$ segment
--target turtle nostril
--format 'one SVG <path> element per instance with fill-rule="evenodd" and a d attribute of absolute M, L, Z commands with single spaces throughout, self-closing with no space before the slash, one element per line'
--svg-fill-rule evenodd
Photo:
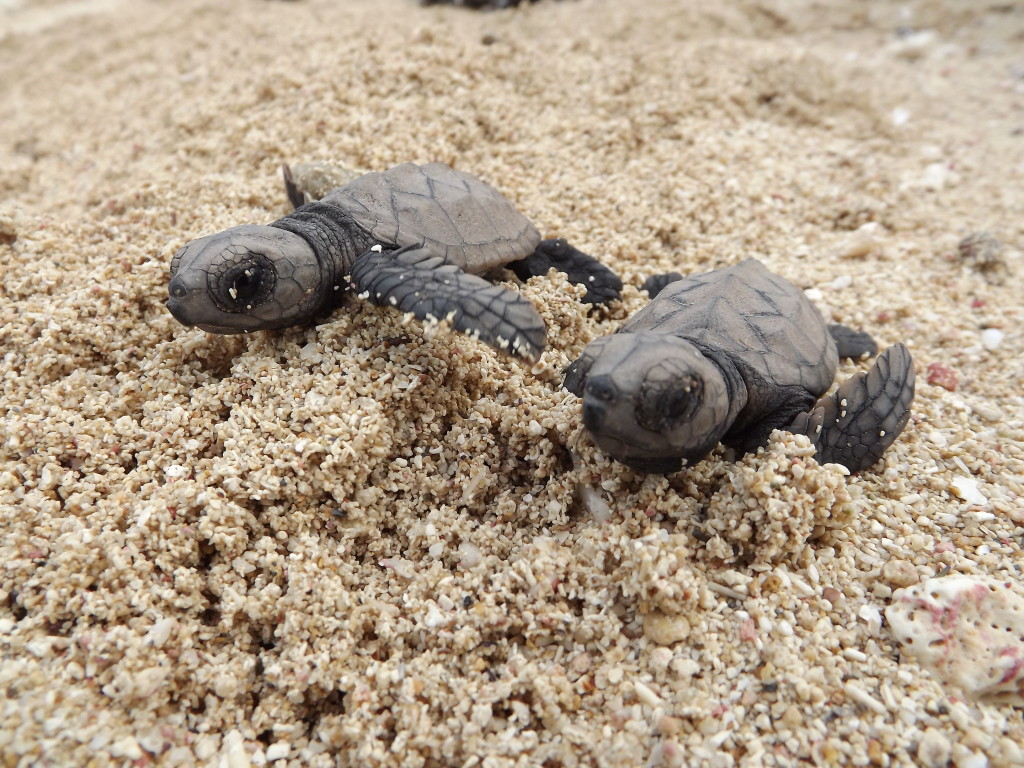
<path fill-rule="evenodd" d="M 602 402 L 610 402 L 614 400 L 616 396 L 616 388 L 608 376 L 601 376 L 588 380 L 586 387 L 585 393 L 592 398 Z"/>
<path fill-rule="evenodd" d="M 187 289 L 181 280 L 174 278 L 169 282 L 168 289 L 169 295 L 173 298 L 181 299 L 186 297 L 187 293 Z"/>

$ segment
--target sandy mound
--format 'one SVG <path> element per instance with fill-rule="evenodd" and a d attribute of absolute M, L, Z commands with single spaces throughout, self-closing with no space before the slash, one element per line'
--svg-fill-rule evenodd
<path fill-rule="evenodd" d="M 671 0 L 540 2 L 489 14 L 398 0 L 181 2 L 0 4 L 0 316 L 2 452 L 0 471 L 0 750 L 7 765 L 577 766 L 788 764 L 1003 765 L 1024 761 L 1024 724 L 1013 704 L 974 700 L 904 656 L 882 617 L 894 590 L 949 571 L 1019 581 L 1024 510 L 1024 417 L 1020 283 L 1024 192 L 1024 16 L 1013 4 L 931 2 L 851 4 L 742 0 L 705 9 Z M 562 235 L 606 261 L 634 286 L 651 272 L 704 270 L 753 256 L 805 288 L 831 318 L 910 345 L 920 377 L 912 424 L 874 470 L 853 477 L 809 459 L 806 442 L 780 433 L 762 454 L 737 460 L 723 451 L 669 478 L 640 475 L 604 458 L 581 432 L 578 400 L 560 388 L 560 372 L 594 336 L 611 331 L 646 299 L 632 286 L 615 307 L 589 315 L 557 274 L 518 286 L 547 320 L 550 346 L 537 373 L 476 343 L 443 332 L 428 340 L 419 325 L 354 299 L 321 326 L 222 338 L 180 327 L 163 308 L 169 256 L 187 239 L 242 223 L 266 223 L 287 212 L 278 166 L 307 158 L 380 169 L 405 161 L 443 160 L 494 183 L 548 236 Z"/>

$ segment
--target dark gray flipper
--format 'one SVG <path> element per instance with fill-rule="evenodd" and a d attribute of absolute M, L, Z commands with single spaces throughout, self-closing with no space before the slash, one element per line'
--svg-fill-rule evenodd
<path fill-rule="evenodd" d="M 591 367 L 609 342 L 612 336 L 604 336 L 596 339 L 588 344 L 581 356 L 565 369 L 563 383 L 564 388 L 582 398 L 587 376 Z"/>
<path fill-rule="evenodd" d="M 507 265 L 522 280 L 545 274 L 552 268 L 567 275 L 570 282 L 586 286 L 588 291 L 581 301 L 592 304 L 601 304 L 619 298 L 623 283 L 616 274 L 593 257 L 577 249 L 561 238 L 543 240 L 532 255 Z"/>
<path fill-rule="evenodd" d="M 536 360 L 546 345 L 546 328 L 535 307 L 520 294 L 464 272 L 454 265 L 446 265 L 440 257 L 434 256 L 425 248 L 391 251 L 371 250 L 356 259 L 351 270 L 351 277 L 356 291 L 375 303 L 408 312 L 422 320 L 447 320 L 454 329 L 475 337 L 495 348 L 529 360 Z"/>
<path fill-rule="evenodd" d="M 838 353 L 841 358 L 856 359 L 876 355 L 878 350 L 877 343 L 868 333 L 850 328 L 840 324 L 829 324 L 828 330 L 837 346 Z"/>
<path fill-rule="evenodd" d="M 872 466 L 895 440 L 908 422 L 915 388 L 915 373 L 910 352 L 901 342 L 883 351 L 869 371 L 858 373 L 842 384 L 834 394 L 821 398 L 811 411 L 798 416 L 790 427 L 790 431 L 809 435 L 817 447 L 816 459 L 821 463 L 839 463 L 856 472 Z"/>
<path fill-rule="evenodd" d="M 298 208 L 310 201 L 295 179 L 290 168 L 287 164 L 282 164 L 282 171 L 286 193 L 294 208 Z"/>
<path fill-rule="evenodd" d="M 679 272 L 669 272 L 671 273 L 654 274 L 647 278 L 641 286 L 641 289 L 647 292 L 650 299 L 654 299 L 665 287 L 672 283 L 684 278 Z"/>

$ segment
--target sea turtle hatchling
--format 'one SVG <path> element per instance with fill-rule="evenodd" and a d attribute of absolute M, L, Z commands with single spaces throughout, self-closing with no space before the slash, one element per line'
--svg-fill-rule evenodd
<path fill-rule="evenodd" d="M 910 352 L 899 342 L 880 354 L 870 370 L 856 374 L 829 396 L 821 397 L 833 382 L 839 358 L 873 354 L 877 348 L 868 335 L 842 326 L 828 326 L 802 291 L 752 258 L 733 266 L 668 282 L 659 277 L 645 284 L 657 295 L 615 333 L 593 340 L 566 372 L 564 387 L 582 398 L 583 424 L 596 445 L 619 462 L 651 472 L 671 472 L 700 460 L 720 442 L 746 453 L 764 445 L 775 428 L 808 435 L 816 447 L 817 461 L 839 463 L 856 472 L 872 465 L 894 441 L 908 421 L 916 380 Z"/>
<path fill-rule="evenodd" d="M 598 304 L 618 297 L 621 281 L 607 267 L 560 239 L 542 240 L 536 228 L 495 189 L 474 176 L 438 163 L 420 165 L 405 163 L 385 171 L 340 177 L 344 183 L 329 190 L 324 185 L 339 176 L 318 163 L 285 170 L 286 191 L 297 209 L 267 226 L 244 225 L 194 240 L 179 250 L 171 259 L 167 306 L 177 321 L 209 332 L 227 334 L 279 328 L 305 323 L 336 308 L 346 287 L 378 304 L 395 307 L 422 320 L 446 320 L 456 329 L 525 359 L 537 359 L 546 344 L 546 328 L 535 307 L 520 294 L 490 283 L 478 275 L 506 265 L 522 280 L 555 268 L 589 289 L 582 301 Z"/>

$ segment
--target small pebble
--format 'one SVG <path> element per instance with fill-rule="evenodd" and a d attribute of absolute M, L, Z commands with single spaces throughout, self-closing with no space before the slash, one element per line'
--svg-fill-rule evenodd
<path fill-rule="evenodd" d="M 468 569 L 472 568 L 482 560 L 482 554 L 480 549 L 474 544 L 465 540 L 459 545 L 458 550 L 460 558 L 460 566 Z"/>
<path fill-rule="evenodd" d="M 642 703 L 652 707 L 662 706 L 663 701 L 659 695 L 646 685 L 636 680 L 633 685 L 638 700 Z"/>
<path fill-rule="evenodd" d="M 989 768 L 990 762 L 987 756 L 980 752 L 968 752 L 968 753 L 956 756 L 954 759 L 954 764 L 956 768 Z"/>
<path fill-rule="evenodd" d="M 1007 269 L 1006 263 L 1003 256 L 1004 246 L 1000 241 L 988 232 L 978 231 L 970 234 L 961 240 L 958 246 L 958 254 L 962 260 L 986 276 L 990 282 L 1003 283 L 1002 278 Z"/>
<path fill-rule="evenodd" d="M 905 560 L 894 559 L 890 559 L 883 565 L 881 574 L 883 579 L 892 586 L 899 587 L 907 587 L 917 583 L 920 579 L 917 569 L 909 562 Z"/>
<path fill-rule="evenodd" d="M 983 401 L 979 401 L 972 405 L 973 412 L 986 421 L 991 423 L 1001 421 L 1004 417 L 1004 411 L 995 405 L 991 403 Z"/>
<path fill-rule="evenodd" d="M 251 763 L 247 752 L 245 748 L 244 739 L 239 731 L 233 730 L 226 735 L 224 739 L 220 764 L 226 766 L 226 768 L 250 768 Z"/>
<path fill-rule="evenodd" d="M 596 522 L 601 523 L 607 522 L 610 519 L 612 512 L 611 508 L 598 491 L 588 486 L 580 486 L 580 495 L 584 506 Z"/>
<path fill-rule="evenodd" d="M 948 165 L 944 162 L 934 162 L 926 166 L 925 170 L 920 180 L 920 185 L 925 188 L 937 191 L 943 189 L 951 179 L 952 175 Z"/>
<path fill-rule="evenodd" d="M 435 605 L 431 605 L 428 610 L 427 615 L 424 620 L 427 627 L 432 628 L 436 628 L 447 623 L 445 617 Z"/>
<path fill-rule="evenodd" d="M 958 386 L 958 376 L 956 371 L 952 368 L 940 362 L 933 362 L 928 364 L 927 369 L 927 380 L 928 384 L 942 387 L 949 391 L 955 391 Z"/>
<path fill-rule="evenodd" d="M 938 36 L 935 30 L 928 29 L 914 30 L 900 36 L 898 40 L 891 44 L 891 48 L 894 54 L 903 59 L 911 61 L 924 57 L 936 47 L 938 40 Z"/>
<path fill-rule="evenodd" d="M 947 737 L 934 728 L 929 727 L 925 731 L 918 745 L 916 756 L 922 768 L 944 768 L 950 760 L 951 750 L 951 745 Z"/>
<path fill-rule="evenodd" d="M 872 696 L 859 684 L 851 680 L 844 683 L 844 689 L 848 697 L 857 704 L 877 714 L 884 714 L 886 711 L 884 705 Z"/>
<path fill-rule="evenodd" d="M 658 645 L 667 646 L 685 639 L 689 636 L 692 627 L 683 615 L 669 615 L 656 611 L 645 615 L 644 620 L 644 633 L 647 638 Z"/>
<path fill-rule="evenodd" d="M 877 250 L 880 244 L 879 232 L 880 226 L 877 222 L 868 222 L 849 234 L 839 245 L 839 256 L 843 258 L 862 258 Z M 852 276 L 844 275 L 834 280 L 831 287 L 835 290 L 841 290 L 849 287 L 852 283 Z"/>
<path fill-rule="evenodd" d="M 112 757 L 122 757 L 131 760 L 137 760 L 143 757 L 144 754 L 137 741 L 133 736 L 126 736 L 112 743 L 109 750 Z"/>
<path fill-rule="evenodd" d="M 570 670 L 578 675 L 582 675 L 588 672 L 592 665 L 592 659 L 585 651 L 575 656 L 570 663 Z"/>
<path fill-rule="evenodd" d="M 299 358 L 305 362 L 314 363 L 318 363 L 322 361 L 323 355 L 314 342 L 310 342 L 299 349 Z"/>
<path fill-rule="evenodd" d="M 799 709 L 794 705 L 790 705 L 785 711 L 782 716 L 782 722 L 789 728 L 794 730 L 803 724 L 804 719 Z"/>
<path fill-rule="evenodd" d="M 997 328 L 988 328 L 983 331 L 981 335 L 981 342 L 984 348 L 988 350 L 996 350 L 1001 344 L 1004 337 L 1004 332 Z"/>
<path fill-rule="evenodd" d="M 875 635 L 879 632 L 882 622 L 882 615 L 880 610 L 876 607 L 870 604 L 866 604 L 861 606 L 858 612 L 858 617 L 865 622 L 871 635 Z"/>
<path fill-rule="evenodd" d="M 667 736 L 673 736 L 680 732 L 684 725 L 684 721 L 677 717 L 665 715 L 661 717 L 658 722 L 658 729 L 661 734 Z"/>
<path fill-rule="evenodd" d="M 276 742 L 267 748 L 266 753 L 266 757 L 268 761 L 274 761 L 280 759 L 287 758 L 290 751 L 290 745 L 285 742 Z"/>
<path fill-rule="evenodd" d="M 836 291 L 841 291 L 850 287 L 853 283 L 853 278 L 849 275 L 842 275 L 833 280 L 831 284 L 831 288 Z"/>
<path fill-rule="evenodd" d="M 824 298 L 824 293 L 820 289 L 814 288 L 809 288 L 804 291 L 807 298 L 813 302 L 821 302 Z"/>
<path fill-rule="evenodd" d="M 826 600 L 833 604 L 842 598 L 842 593 L 833 587 L 827 587 L 822 590 L 822 597 Z"/>

